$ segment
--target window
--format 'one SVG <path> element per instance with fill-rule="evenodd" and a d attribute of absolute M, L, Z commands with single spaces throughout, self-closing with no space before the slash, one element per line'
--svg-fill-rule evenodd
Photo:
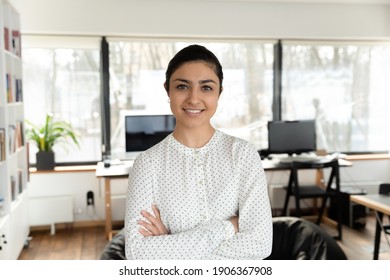
<path fill-rule="evenodd" d="M 294 120 L 317 119 L 317 147 L 331 152 L 360 153 L 390 150 L 390 135 L 384 128 L 390 116 L 387 106 L 390 102 L 390 78 L 390 43 L 346 42 L 282 41 L 282 87 L 280 108 L 273 104 L 274 60 L 274 41 L 245 40 L 186 40 L 123 38 L 108 38 L 109 46 L 111 153 L 113 158 L 124 156 L 125 148 L 125 115 L 170 114 L 168 99 L 163 86 L 167 64 L 177 51 L 190 44 L 197 43 L 205 46 L 215 53 L 220 60 L 224 71 L 224 90 L 221 96 L 217 112 L 212 121 L 216 128 L 252 142 L 259 150 L 268 148 L 267 122 L 273 119 L 272 108 L 280 109 L 282 120 Z M 32 36 L 23 36 L 23 62 L 25 118 L 36 123 L 43 122 L 46 113 L 52 112 L 59 118 L 69 121 L 81 136 L 80 149 L 70 146 L 65 149 L 56 146 L 56 162 L 62 164 L 101 161 L 101 113 L 100 84 L 100 46 L 101 38 Z M 30 147 L 30 161 L 34 164 L 36 148 Z"/>
<path fill-rule="evenodd" d="M 218 109 L 212 121 L 215 127 L 229 134 L 243 138 L 250 141 L 259 149 L 267 147 L 267 121 L 272 118 L 273 64 L 273 42 L 252 41 L 248 42 L 206 42 L 196 42 L 203 45 L 211 50 L 219 59 L 222 65 L 224 73 L 223 90 L 219 103 Z M 170 59 L 182 48 L 195 42 L 178 42 L 166 40 L 122 40 L 113 38 L 108 39 L 110 54 L 110 88 L 111 132 L 111 151 L 114 156 L 125 152 L 124 115 L 141 114 L 162 114 L 171 113 L 168 102 L 168 98 L 163 86 L 165 79 L 165 71 Z"/>
<path fill-rule="evenodd" d="M 282 120 L 307 119 L 317 119 L 317 147 L 332 152 L 363 152 L 388 151 L 390 147 L 390 133 L 384 128 L 390 118 L 390 111 L 387 106 L 390 102 L 390 81 L 389 77 L 390 69 L 390 44 L 327 42 L 293 42 L 285 41 L 283 45 L 282 103 Z"/>
<path fill-rule="evenodd" d="M 55 163 L 101 161 L 101 131 L 100 108 L 100 38 L 89 38 L 47 37 L 23 36 L 23 78 L 25 109 L 25 118 L 34 123 L 43 124 L 46 113 L 54 113 L 55 118 L 70 122 L 80 137 L 80 148 L 71 145 L 61 146 L 55 146 Z M 30 146 L 30 162 L 35 164 L 35 154 L 37 150 L 34 146 Z"/>

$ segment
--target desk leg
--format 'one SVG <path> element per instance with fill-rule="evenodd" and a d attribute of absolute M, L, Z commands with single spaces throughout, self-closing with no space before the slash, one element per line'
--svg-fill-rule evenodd
<path fill-rule="evenodd" d="M 379 212 L 377 212 L 376 222 L 375 239 L 374 250 L 374 254 L 373 258 L 374 260 L 378 260 L 379 254 L 380 243 L 381 231 L 381 226 L 383 217 L 383 213 Z"/>
<path fill-rule="evenodd" d="M 111 238 L 112 224 L 112 220 L 111 201 L 110 182 L 110 178 L 105 178 L 105 212 L 106 216 L 105 227 L 106 237 L 109 241 Z"/>

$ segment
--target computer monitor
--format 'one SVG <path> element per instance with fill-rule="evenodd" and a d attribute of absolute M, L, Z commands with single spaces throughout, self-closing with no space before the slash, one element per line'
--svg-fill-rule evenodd
<path fill-rule="evenodd" d="M 125 118 L 125 140 L 126 152 L 133 152 L 144 151 L 158 143 L 171 133 L 173 132 L 175 125 L 176 121 L 174 115 L 126 115 Z"/>
<path fill-rule="evenodd" d="M 268 137 L 269 153 L 280 154 L 286 153 L 290 155 L 316 151 L 316 135 L 315 120 L 297 120 L 295 121 L 272 121 L 268 122 Z"/>

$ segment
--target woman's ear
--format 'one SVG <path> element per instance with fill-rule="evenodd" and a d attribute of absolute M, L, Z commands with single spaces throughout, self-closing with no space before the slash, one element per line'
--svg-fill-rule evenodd
<path fill-rule="evenodd" d="M 168 86 L 166 82 L 164 82 L 164 87 L 169 97 L 169 90 Z"/>
<path fill-rule="evenodd" d="M 223 90 L 223 86 L 222 85 L 220 89 L 219 96 L 221 94 Z"/>

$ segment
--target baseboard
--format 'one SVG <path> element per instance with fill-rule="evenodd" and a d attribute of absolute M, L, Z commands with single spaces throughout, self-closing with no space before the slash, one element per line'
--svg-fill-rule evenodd
<path fill-rule="evenodd" d="M 61 223 L 55 224 L 56 229 L 63 229 L 74 228 L 95 227 L 100 227 L 98 226 L 104 227 L 105 225 L 105 220 L 97 220 L 93 221 L 77 221 L 69 223 Z M 41 226 L 30 226 L 30 232 L 35 231 L 39 231 L 50 230 L 52 226 L 48 225 L 45 225 Z M 124 226 L 124 222 L 122 221 L 113 221 L 112 224 L 113 228 L 122 227 Z"/>

